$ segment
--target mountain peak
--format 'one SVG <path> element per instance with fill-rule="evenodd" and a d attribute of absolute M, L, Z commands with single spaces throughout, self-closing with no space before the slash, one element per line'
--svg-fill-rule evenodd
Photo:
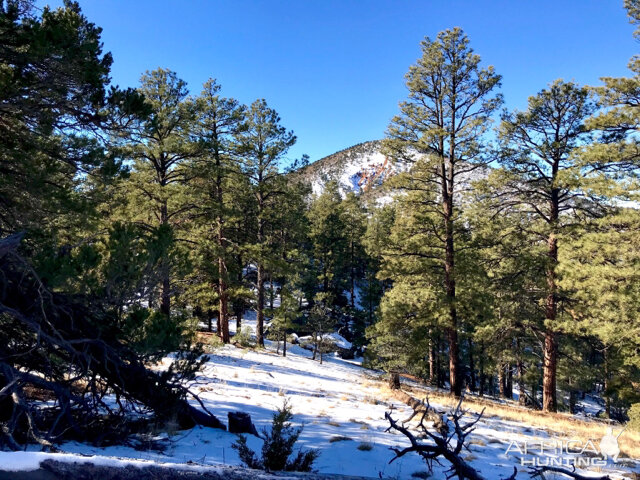
<path fill-rule="evenodd" d="M 402 169 L 400 165 L 393 163 L 391 159 L 382 152 L 382 140 L 373 140 L 357 144 L 339 151 L 316 161 L 303 168 L 299 172 L 303 179 L 310 184 L 314 195 L 318 195 L 323 192 L 326 184 L 330 181 L 337 181 L 342 196 L 352 192 L 359 194 L 373 190 L 388 178 Z"/>

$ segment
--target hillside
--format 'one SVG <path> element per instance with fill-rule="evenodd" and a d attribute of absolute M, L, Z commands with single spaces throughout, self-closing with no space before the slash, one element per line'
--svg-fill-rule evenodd
<path fill-rule="evenodd" d="M 313 162 L 294 173 L 310 186 L 313 194 L 318 195 L 323 192 L 328 181 L 336 181 L 343 196 L 350 191 L 378 202 L 383 202 L 389 199 L 390 192 L 380 188 L 391 177 L 401 172 L 410 171 L 413 164 L 403 161 L 394 161 L 382 152 L 382 140 L 372 140 L 349 147 Z M 469 187 L 470 183 L 487 176 L 491 167 L 476 168 L 471 168 L 459 175 L 459 183 L 457 188 L 461 192 Z"/>
<path fill-rule="evenodd" d="M 201 397 L 207 409 L 225 420 L 229 411 L 242 411 L 250 414 L 258 430 L 269 426 L 273 412 L 287 399 L 293 408 L 295 424 L 303 427 L 298 447 L 320 449 L 320 455 L 315 465 L 318 472 L 326 476 L 341 475 L 402 479 L 427 478 L 426 466 L 418 455 L 410 454 L 389 464 L 394 455 L 390 448 L 408 446 L 405 436 L 388 431 L 384 413 L 391 410 L 396 419 L 405 419 L 412 411 L 387 388 L 383 373 L 362 368 L 357 362 L 331 357 L 322 365 L 310 359 L 310 352 L 298 346 L 291 346 L 286 359 L 276 354 L 274 342 L 269 342 L 265 351 L 238 348 L 230 345 L 216 348 L 191 387 Z M 155 432 L 124 445 L 100 448 L 70 441 L 60 446 L 61 453 L 49 454 L 34 452 L 0 453 L 0 462 L 5 469 L 34 470 L 42 460 L 59 460 L 65 462 L 91 462 L 97 465 L 118 466 L 156 466 L 192 469 L 239 465 L 238 453 L 230 447 L 237 435 L 216 429 L 197 427 L 186 431 Z M 470 450 L 462 456 L 489 479 L 508 478 L 516 465 L 521 473 L 517 478 L 529 478 L 526 467 L 520 465 L 518 452 L 505 453 L 511 442 L 552 445 L 559 439 L 593 437 L 597 443 L 607 426 L 590 419 L 561 415 L 547 416 L 518 407 L 516 403 L 471 397 L 465 403 L 472 413 L 487 408 L 470 439 Z M 629 478 L 628 472 L 639 470 L 639 462 L 626 459 L 637 447 L 637 434 L 628 432 L 621 438 L 622 460 L 596 469 L 616 479 Z M 403 389 L 418 397 L 429 396 L 431 405 L 438 409 L 447 410 L 453 402 L 445 393 L 404 378 Z M 259 438 L 248 435 L 248 445 L 259 452 L 262 442 Z M 446 462 L 443 467 L 435 465 L 432 478 L 444 478 Z M 255 328 L 255 318 L 249 313 L 243 324 Z"/>
<path fill-rule="evenodd" d="M 320 194 L 324 189 L 324 185 L 330 181 L 337 181 L 342 193 L 352 192 L 359 193 L 372 192 L 391 176 L 409 167 L 400 163 L 393 163 L 390 158 L 381 151 L 382 141 L 374 140 L 361 143 L 344 149 L 316 161 L 301 169 L 298 173 L 304 181 L 310 184 L 314 195 Z"/>

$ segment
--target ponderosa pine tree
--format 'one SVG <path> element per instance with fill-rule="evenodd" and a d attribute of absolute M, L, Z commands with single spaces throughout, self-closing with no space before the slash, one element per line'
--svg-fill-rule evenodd
<path fill-rule="evenodd" d="M 71 212 L 89 212 L 95 205 L 93 198 L 98 191 L 80 187 L 83 178 L 117 172 L 120 167 L 104 155 L 104 145 L 92 134 L 103 129 L 108 121 L 105 112 L 110 99 L 106 90 L 112 59 L 111 54 L 102 52 L 101 29 L 83 17 L 77 2 L 67 2 L 63 8 L 53 9 L 45 6 L 38 16 L 34 2 L 11 0 L 0 3 L 0 138 L 0 236 L 23 230 L 31 233 L 41 232 L 39 241 L 55 241 L 53 232 L 48 229 L 54 219 L 60 231 L 70 232 L 73 223 L 84 222 L 88 219 L 80 215 L 59 215 Z"/>
<path fill-rule="evenodd" d="M 173 295 L 172 273 L 175 251 L 176 229 L 186 212 L 194 206 L 186 199 L 184 186 L 190 175 L 189 161 L 199 153 L 196 145 L 191 136 L 195 117 L 195 105 L 188 97 L 186 83 L 178 78 L 175 73 L 163 68 L 142 75 L 139 92 L 143 95 L 151 113 L 132 122 L 123 134 L 119 155 L 134 161 L 131 177 L 127 184 L 129 205 L 126 215 L 145 228 L 163 247 L 160 253 L 160 311 L 167 316 L 171 314 L 171 299 Z"/>
<path fill-rule="evenodd" d="M 340 300 L 344 298 L 344 292 L 348 287 L 349 274 L 348 269 L 348 241 L 345 234 L 347 227 L 345 222 L 344 207 L 337 182 L 331 181 L 326 184 L 323 192 L 312 201 L 308 213 L 310 228 L 309 235 L 313 250 L 314 263 L 319 291 L 332 298 L 332 304 L 341 304 Z"/>
<path fill-rule="evenodd" d="M 543 327 L 544 337 L 543 410 L 557 411 L 556 383 L 557 357 L 558 351 L 557 334 L 560 330 L 559 305 L 562 295 L 558 286 L 558 253 L 560 237 L 575 229 L 587 219 L 603 214 L 605 205 L 601 196 L 588 185 L 608 183 L 609 168 L 595 162 L 589 163 L 573 154 L 575 149 L 590 141 L 591 137 L 583 122 L 596 110 L 588 89 L 569 82 L 556 81 L 537 95 L 529 98 L 527 111 L 504 115 L 500 128 L 501 160 L 504 169 L 495 174 L 503 177 L 499 198 L 501 211 L 511 210 L 513 221 L 517 222 L 517 215 L 536 218 L 536 223 L 530 227 L 533 242 L 545 242 L 544 266 L 546 283 L 544 302 L 545 307 Z"/>
<path fill-rule="evenodd" d="M 580 150 L 575 159 L 583 169 L 589 168 L 615 175 L 616 182 L 602 180 L 602 175 L 584 179 L 588 189 L 605 198 L 617 197 L 618 201 L 610 201 L 611 212 L 606 217 L 590 222 L 589 230 L 579 238 L 568 238 L 569 246 L 561 254 L 562 287 L 566 289 L 573 301 L 570 312 L 575 329 L 593 335 L 599 342 L 598 350 L 601 357 L 601 375 L 606 403 L 606 415 L 611 414 L 611 400 L 619 400 L 623 405 L 640 401 L 640 392 L 636 386 L 640 373 L 640 334 L 637 321 L 640 311 L 638 286 L 640 218 L 637 207 L 638 191 L 637 173 L 640 168 L 639 148 L 637 134 L 640 129 L 640 58 L 634 56 L 629 63 L 630 77 L 616 78 L 604 77 L 604 86 L 594 88 L 599 97 L 600 111 L 586 122 L 587 127 L 602 132 L 595 142 Z M 639 25 L 640 21 L 640 3 L 636 0 L 625 0 L 631 24 Z M 633 35 L 640 39 L 640 28 Z"/>
<path fill-rule="evenodd" d="M 218 308 L 212 308 L 213 300 L 210 295 L 204 294 L 206 301 L 212 303 L 200 306 L 211 320 L 211 310 L 218 310 L 218 334 L 224 343 L 229 343 L 229 285 L 232 280 L 229 273 L 232 244 L 232 235 L 240 216 L 249 212 L 241 212 L 241 208 L 237 199 L 248 192 L 241 192 L 250 185 L 245 182 L 244 187 L 240 175 L 240 165 L 235 153 L 235 137 L 239 132 L 243 120 L 244 108 L 234 99 L 225 98 L 220 95 L 221 87 L 212 79 L 204 84 L 200 96 L 196 99 L 197 117 L 194 128 L 201 152 L 193 166 L 193 179 L 189 183 L 195 194 L 197 207 L 193 214 L 197 232 L 198 251 L 201 258 L 200 273 L 203 280 L 201 284 L 203 292 L 212 293 L 212 283 L 214 283 Z"/>
<path fill-rule="evenodd" d="M 495 73 L 493 67 L 480 68 L 480 57 L 469 47 L 469 38 L 458 28 L 441 32 L 434 41 L 427 37 L 422 43 L 422 56 L 406 75 L 406 84 L 409 90 L 409 99 L 400 104 L 401 113 L 393 118 L 387 133 L 386 148 L 393 158 L 414 161 L 416 154 L 428 155 L 431 174 L 426 180 L 437 195 L 429 200 L 429 208 L 439 219 L 432 233 L 441 240 L 442 248 L 440 255 L 446 288 L 445 300 L 448 311 L 448 323 L 446 327 L 449 347 L 449 371 L 451 392 L 458 397 L 462 392 L 462 381 L 459 368 L 458 315 L 456 305 L 456 271 L 455 267 L 456 221 L 459 215 L 458 206 L 461 189 L 465 188 L 465 177 L 485 164 L 483 137 L 491 122 L 491 116 L 501 103 L 501 97 L 492 93 L 499 85 L 501 77 Z"/>
<path fill-rule="evenodd" d="M 292 131 L 287 131 L 280 123 L 280 118 L 275 110 L 269 108 L 265 100 L 256 100 L 246 111 L 244 123 L 240 133 L 236 136 L 238 154 L 242 163 L 242 170 L 252 184 L 256 210 L 255 243 L 250 254 L 256 265 L 257 315 L 257 343 L 264 347 L 265 266 L 269 252 L 266 231 L 270 222 L 269 213 L 271 209 L 276 207 L 279 198 L 282 194 L 277 180 L 283 174 L 280 170 L 282 160 L 289 148 L 295 144 L 296 138 Z"/>

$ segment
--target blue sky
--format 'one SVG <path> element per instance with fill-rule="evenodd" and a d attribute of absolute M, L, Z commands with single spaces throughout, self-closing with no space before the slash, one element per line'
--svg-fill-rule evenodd
<path fill-rule="evenodd" d="M 424 0 L 420 1 L 291 0 L 287 1 L 247 0 L 80 0 L 81 7 L 89 19 L 103 28 L 104 47 L 114 55 L 113 82 L 123 87 L 136 86 L 142 72 L 159 67 L 172 69 L 189 84 L 191 91 L 197 94 L 207 77 L 217 78 L 225 94 L 246 103 L 262 97 L 279 112 L 284 126 L 294 130 L 299 140 L 288 156 L 295 159 L 306 153 L 314 160 L 356 143 L 382 137 L 390 119 L 397 111 L 397 103 L 406 96 L 403 76 L 420 55 L 419 42 L 426 36 L 435 37 L 439 31 L 456 26 L 463 28 L 486 66 L 492 64 L 503 77 L 503 91 L 508 109 L 525 107 L 527 98 L 557 78 L 595 85 L 601 76 L 624 76 L 628 59 L 639 50 L 620 0 Z M 40 2 L 57 5 L 59 1 Z"/>

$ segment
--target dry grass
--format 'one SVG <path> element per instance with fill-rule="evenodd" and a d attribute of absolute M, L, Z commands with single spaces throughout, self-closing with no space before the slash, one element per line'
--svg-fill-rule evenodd
<path fill-rule="evenodd" d="M 361 442 L 357 447 L 358 450 L 363 451 L 371 451 L 373 448 L 373 444 L 370 442 Z"/>
<path fill-rule="evenodd" d="M 337 427 L 341 427 L 341 424 L 337 422 L 333 421 L 328 421 L 327 424 L 331 426 Z"/>
<path fill-rule="evenodd" d="M 511 421 L 543 430 L 551 434 L 568 439 L 578 439 L 584 441 L 591 439 L 598 442 L 607 432 L 609 424 L 596 420 L 585 420 L 577 418 L 565 413 L 545 413 L 513 405 L 502 405 L 490 400 L 476 397 L 466 397 L 463 406 L 471 412 L 478 413 L 485 409 L 484 418 L 495 418 Z M 633 458 L 640 458 L 640 432 L 626 430 L 618 440 L 622 456 Z M 424 398 L 426 394 L 432 402 L 451 408 L 457 405 L 458 400 L 445 393 L 405 387 L 402 388 L 416 398 Z M 393 392 L 384 382 L 379 382 L 379 390 L 382 397 L 388 399 L 393 399 Z M 623 427 L 614 427 L 615 434 Z"/>

